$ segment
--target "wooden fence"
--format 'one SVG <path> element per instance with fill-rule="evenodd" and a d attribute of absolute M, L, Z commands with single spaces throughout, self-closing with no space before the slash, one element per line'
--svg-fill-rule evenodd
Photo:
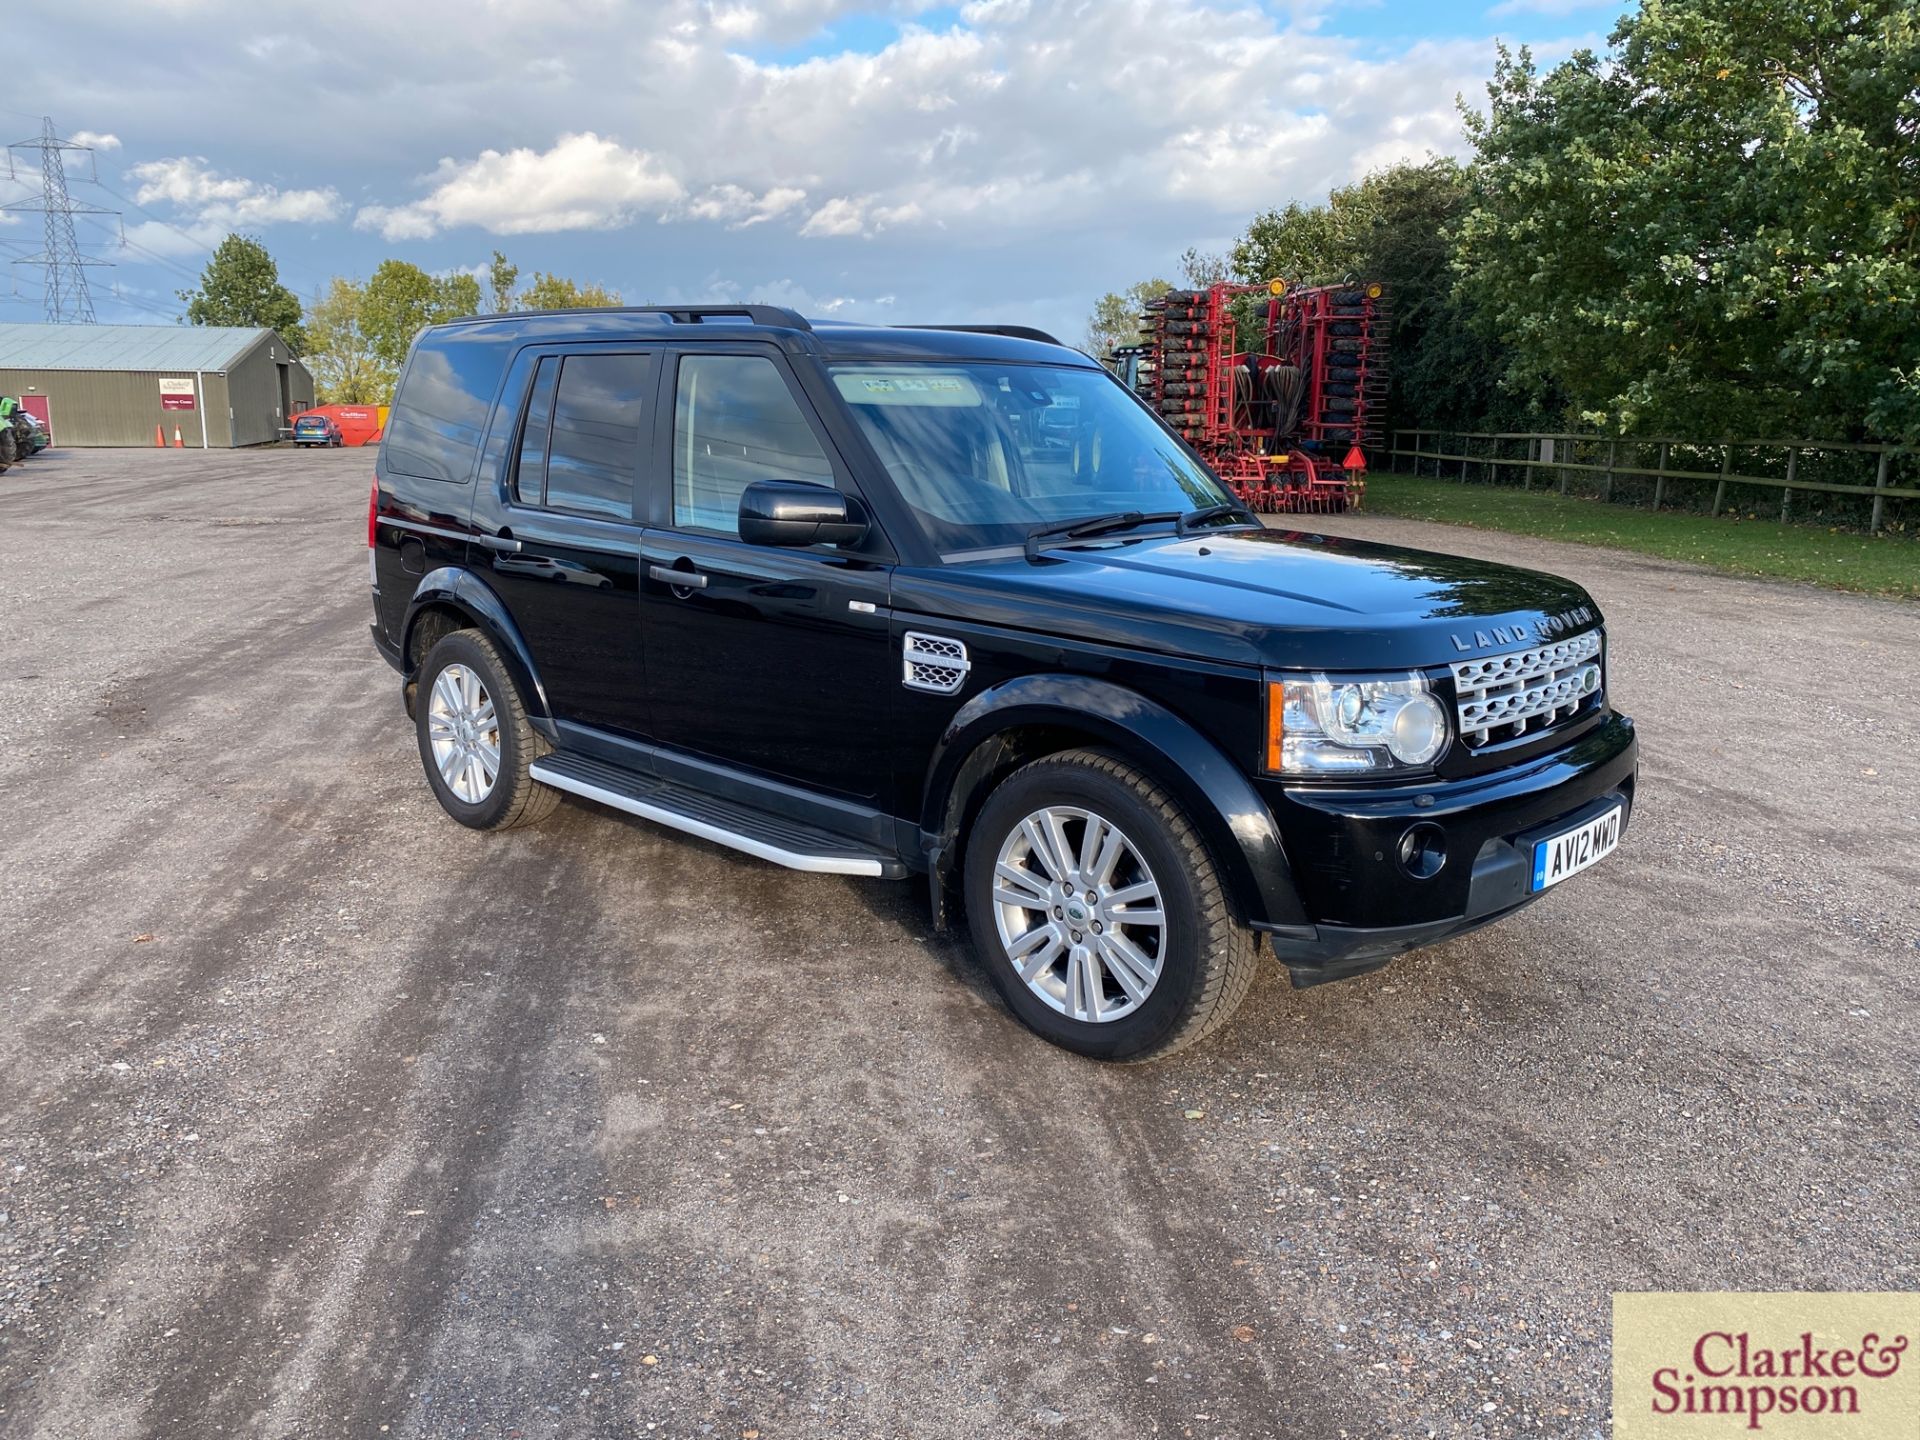
<path fill-rule="evenodd" d="M 1476 466 L 1479 478 L 1496 483 L 1518 476 L 1523 489 L 1531 489 L 1538 471 L 1566 494 L 1570 476 L 1597 476 L 1600 498 L 1612 501 L 1616 480 L 1630 477 L 1654 480 L 1652 503 L 1656 509 L 1664 503 L 1669 485 L 1714 485 L 1711 514 L 1721 514 L 1730 485 L 1757 486 L 1780 492 L 1780 519 L 1791 519 L 1793 494 L 1803 492 L 1862 497 L 1871 501 L 1869 532 L 1877 532 L 1884 526 L 1887 502 L 1920 500 L 1920 487 L 1894 484 L 1894 465 L 1912 462 L 1920 452 L 1899 445 L 1785 440 L 1692 441 L 1673 438 L 1609 437 L 1573 433 L 1436 431 L 1395 430 L 1389 455 L 1393 469 L 1419 474 L 1430 461 L 1434 477 L 1467 480 Z M 1809 479 L 1803 475 L 1802 457 L 1821 457 L 1823 473 L 1844 460 L 1858 467 L 1859 482 Z M 1739 451 L 1784 461 L 1781 474 L 1754 474 L 1734 469 Z M 1670 467 L 1672 458 L 1710 456 L 1718 452 L 1718 468 Z M 1653 464 L 1644 463 L 1644 455 L 1658 452 Z"/>

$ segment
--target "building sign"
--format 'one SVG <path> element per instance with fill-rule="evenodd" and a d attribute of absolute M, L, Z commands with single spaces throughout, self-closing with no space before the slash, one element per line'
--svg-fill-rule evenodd
<path fill-rule="evenodd" d="M 192 411 L 196 409 L 195 381 L 191 379 L 160 378 L 158 382 L 162 409 L 168 411 Z"/>

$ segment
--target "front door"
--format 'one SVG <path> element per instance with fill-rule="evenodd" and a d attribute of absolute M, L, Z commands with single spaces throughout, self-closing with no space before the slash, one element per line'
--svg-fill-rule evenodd
<path fill-rule="evenodd" d="M 503 479 L 497 534 L 518 543 L 518 550 L 494 552 L 488 577 L 524 635 L 554 718 L 640 737 L 647 732 L 647 703 L 638 599 L 642 531 L 635 514 L 636 484 L 650 449 L 657 351 L 624 349 L 542 355 L 537 359 Z"/>
<path fill-rule="evenodd" d="M 737 513 L 741 492 L 755 479 L 800 480 L 858 492 L 781 357 L 771 347 L 744 345 L 676 355 L 672 386 L 672 464 L 660 464 L 643 551 L 642 605 L 654 739 L 673 749 L 879 808 L 891 798 L 886 719 L 891 703 L 888 594 L 891 557 L 877 531 L 853 551 L 824 545 L 791 549 L 750 545 L 738 538 Z"/>

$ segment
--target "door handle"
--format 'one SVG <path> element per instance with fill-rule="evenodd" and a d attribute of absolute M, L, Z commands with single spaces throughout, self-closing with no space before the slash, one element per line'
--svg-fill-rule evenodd
<path fill-rule="evenodd" d="M 658 564 L 649 564 L 648 574 L 650 578 L 676 589 L 704 589 L 707 585 L 709 577 L 696 571 L 680 569 Z"/>

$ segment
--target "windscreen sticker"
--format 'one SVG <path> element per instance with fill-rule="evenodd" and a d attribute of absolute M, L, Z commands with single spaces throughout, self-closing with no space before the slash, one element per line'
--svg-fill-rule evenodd
<path fill-rule="evenodd" d="M 983 404 L 981 394 L 970 377 L 952 372 L 908 370 L 863 370 L 836 373 L 834 379 L 841 396 L 849 403 L 859 405 L 904 405 L 924 407 L 971 408 Z"/>

